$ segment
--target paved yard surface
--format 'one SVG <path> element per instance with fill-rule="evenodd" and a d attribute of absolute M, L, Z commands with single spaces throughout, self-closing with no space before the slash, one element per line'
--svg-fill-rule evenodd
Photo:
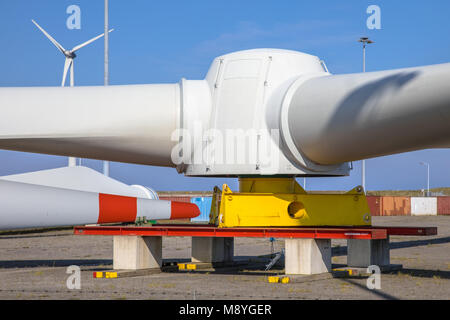
<path fill-rule="evenodd" d="M 283 266 L 279 265 L 270 272 L 265 272 L 254 263 L 236 270 L 207 270 L 192 272 L 162 273 L 139 277 L 112 279 L 94 279 L 91 274 L 95 270 L 112 270 L 112 237 L 92 236 L 74 236 L 71 230 L 55 230 L 44 232 L 17 234 L 0 234 L 0 299 L 267 299 L 450 299 L 450 216 L 438 216 L 436 217 L 373 217 L 374 225 L 409 226 L 438 226 L 438 235 L 431 237 L 391 237 L 391 263 L 403 265 L 403 270 L 390 274 L 383 274 L 381 278 L 381 290 L 369 290 L 366 286 L 367 278 L 333 278 L 327 275 L 304 276 L 295 283 L 283 284 L 267 283 L 267 276 L 283 272 Z M 235 254 L 238 258 L 264 256 L 271 253 L 271 246 L 268 239 L 237 238 L 235 242 Z M 190 259 L 190 238 L 163 238 L 163 259 Z M 67 277 L 66 270 L 69 265 L 77 265 L 81 267 L 81 290 L 69 290 L 66 286 Z M 333 240 L 333 264 L 346 264 L 346 241 Z M 277 240 L 274 245 L 275 252 L 280 251 L 284 244 L 283 240 Z"/>

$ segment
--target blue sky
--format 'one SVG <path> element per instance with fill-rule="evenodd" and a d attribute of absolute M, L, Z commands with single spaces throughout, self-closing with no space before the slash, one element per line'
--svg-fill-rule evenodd
<path fill-rule="evenodd" d="M 110 84 L 165 83 L 178 82 L 180 78 L 203 79 L 213 58 L 224 53 L 250 48 L 269 47 L 297 50 L 317 55 L 326 61 L 329 70 L 334 74 L 360 72 L 362 68 L 362 51 L 357 39 L 365 34 L 377 42 L 367 50 L 367 71 L 371 71 L 450 62 L 450 22 L 448 18 L 450 4 L 449 0 L 419 1 L 364 1 L 358 0 L 336 1 L 272 1 L 258 0 L 234 1 L 150 1 L 138 0 L 126 1 L 110 0 L 110 26 L 116 29 L 110 36 Z M 0 2 L 0 86 L 58 86 L 61 80 L 64 58 L 30 21 L 34 19 L 68 49 L 103 32 L 103 0 L 43 0 L 37 1 L 5 0 Z M 450 186 L 450 149 L 436 149 L 420 151 L 367 160 L 367 189 L 372 190 L 397 189 L 420 189 L 426 187 L 426 167 L 419 165 L 420 160 L 431 164 L 431 187 Z M 235 189 L 237 184 L 235 179 L 189 178 L 177 174 L 174 169 L 116 163 L 111 163 L 111 176 L 127 183 L 147 185 L 159 190 L 210 190 L 213 186 L 228 183 Z M 68 158 L 6 151 L 0 151 L 0 175 L 65 166 Z M 75 85 L 103 85 L 103 40 L 81 49 L 75 62 Z M 359 161 L 349 177 L 337 178 L 309 178 L 307 184 L 309 190 L 338 190 L 349 189 L 361 183 Z M 368 30 L 366 26 L 367 15 L 366 10 L 369 5 L 378 5 L 381 9 L 381 30 Z M 81 30 L 68 30 L 66 8 L 73 4 L 81 7 Z M 84 164 L 101 171 L 101 161 L 85 160 Z"/>

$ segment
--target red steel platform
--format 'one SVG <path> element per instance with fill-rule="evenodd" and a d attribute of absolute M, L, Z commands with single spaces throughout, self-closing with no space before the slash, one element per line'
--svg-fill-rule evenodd
<path fill-rule="evenodd" d="M 118 235 L 129 236 L 176 236 L 211 237 L 233 237 L 282 238 L 301 238 L 324 239 L 386 239 L 389 235 L 412 236 L 426 236 L 437 235 L 437 227 L 390 227 L 386 226 L 360 227 L 312 227 L 282 228 L 278 227 L 274 228 L 249 227 L 229 228 L 220 228 L 210 225 L 174 224 L 168 225 L 159 225 L 157 224 L 149 227 L 123 226 L 78 226 L 74 228 L 74 235 L 103 235 L 114 236 Z"/>

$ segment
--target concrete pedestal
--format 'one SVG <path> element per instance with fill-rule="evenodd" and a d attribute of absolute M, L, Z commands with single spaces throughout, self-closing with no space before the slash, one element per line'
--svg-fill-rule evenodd
<path fill-rule="evenodd" d="M 192 251 L 191 258 L 192 262 L 206 262 L 210 263 L 225 262 L 232 262 L 234 254 L 234 238 L 216 237 L 192 237 Z"/>
<path fill-rule="evenodd" d="M 347 240 L 347 249 L 348 253 L 347 258 L 347 265 L 351 267 L 367 267 L 371 265 L 376 265 L 380 267 L 390 265 L 389 238 L 385 239 L 375 240 L 365 240 L 351 239 Z"/>
<path fill-rule="evenodd" d="M 293 275 L 298 274 L 308 275 L 331 272 L 331 239 L 285 239 L 285 273 Z"/>
<path fill-rule="evenodd" d="M 162 265 L 162 237 L 155 236 L 150 237 L 136 236 L 114 236 L 113 243 L 113 268 L 123 270 L 134 270 L 152 268 L 160 268 Z"/>

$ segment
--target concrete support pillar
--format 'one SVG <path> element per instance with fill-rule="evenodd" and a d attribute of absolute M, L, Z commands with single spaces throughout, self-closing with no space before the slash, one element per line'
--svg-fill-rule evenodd
<path fill-rule="evenodd" d="M 192 252 L 191 257 L 192 262 L 206 262 L 210 263 L 221 262 L 232 262 L 234 254 L 234 238 L 228 237 L 192 237 Z"/>
<path fill-rule="evenodd" d="M 381 267 L 390 265 L 390 260 L 389 237 L 386 239 L 368 240 L 348 239 L 347 242 L 347 265 L 350 267 L 367 267 L 371 265 L 376 265 Z"/>
<path fill-rule="evenodd" d="M 285 239 L 285 274 L 300 274 L 307 275 L 331 272 L 331 239 Z"/>
<path fill-rule="evenodd" d="M 113 241 L 113 268 L 123 270 L 134 270 L 152 268 L 160 268 L 162 265 L 162 237 L 154 236 L 150 237 L 136 236 L 114 236 Z"/>

